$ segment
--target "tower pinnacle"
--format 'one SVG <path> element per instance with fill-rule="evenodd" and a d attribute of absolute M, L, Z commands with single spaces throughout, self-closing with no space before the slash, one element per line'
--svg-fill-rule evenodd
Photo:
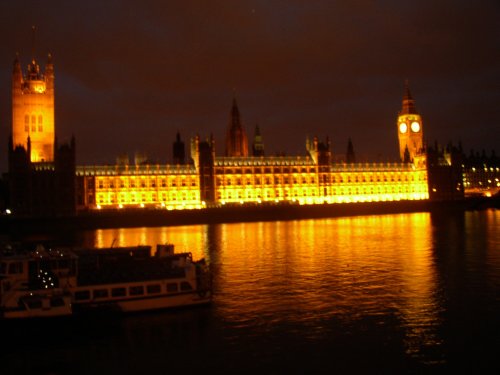
<path fill-rule="evenodd" d="M 417 111 L 415 106 L 415 102 L 412 96 L 409 88 L 409 84 L 408 80 L 405 80 L 404 93 L 402 103 L 402 108 L 400 112 L 400 115 L 407 114 L 417 114 Z"/>
<path fill-rule="evenodd" d="M 236 102 L 236 98 L 234 95 L 233 102 L 231 112 L 229 125 L 226 138 L 226 156 L 237 157 L 244 157 L 248 156 L 248 142 L 247 138 L 246 133 L 241 123 L 239 110 Z"/>

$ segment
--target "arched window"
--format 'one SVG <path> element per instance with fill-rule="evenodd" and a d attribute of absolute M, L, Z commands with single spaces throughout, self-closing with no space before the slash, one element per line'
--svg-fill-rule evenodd
<path fill-rule="evenodd" d="M 43 120 L 42 115 L 39 115 L 38 118 L 38 131 L 41 132 L 43 131 Z"/>
<path fill-rule="evenodd" d="M 36 132 L 36 117 L 37 116 L 33 115 L 31 117 L 31 130 L 32 132 Z"/>
<path fill-rule="evenodd" d="M 25 132 L 29 132 L 29 115 L 25 115 Z"/>

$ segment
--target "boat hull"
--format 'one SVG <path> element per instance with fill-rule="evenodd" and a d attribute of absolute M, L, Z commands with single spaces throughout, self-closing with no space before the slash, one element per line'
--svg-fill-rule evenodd
<path fill-rule="evenodd" d="M 98 311 L 123 312 L 135 312 L 155 310 L 162 310 L 187 306 L 206 305 L 211 303 L 211 295 L 208 293 L 202 296 L 199 294 L 194 292 L 192 293 L 185 293 L 173 295 L 169 294 L 160 295 L 137 298 L 129 298 L 118 300 L 110 300 L 98 302 L 79 303 L 75 303 L 73 307 L 76 312 Z"/>

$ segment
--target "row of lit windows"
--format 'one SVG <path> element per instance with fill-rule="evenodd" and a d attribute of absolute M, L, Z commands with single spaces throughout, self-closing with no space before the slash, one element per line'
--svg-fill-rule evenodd
<path fill-rule="evenodd" d="M 426 179 L 425 173 L 420 173 L 416 175 L 413 173 L 406 173 L 404 174 L 390 175 L 358 174 L 322 175 L 320 180 L 323 184 L 350 183 L 381 182 L 404 182 L 425 181 Z M 235 185 L 239 186 L 246 185 L 272 185 L 287 184 L 291 183 L 295 185 L 298 184 L 315 184 L 316 180 L 314 176 L 294 176 L 291 178 L 287 176 L 262 177 L 258 176 L 252 178 L 250 175 L 244 178 L 238 177 L 234 178 L 228 177 L 224 178 L 218 177 L 216 181 L 217 186 L 228 186 Z"/>
<path fill-rule="evenodd" d="M 229 186 L 234 185 L 238 186 L 245 185 L 261 185 L 262 183 L 265 185 L 270 185 L 289 184 L 290 182 L 294 184 L 298 184 L 299 182 L 303 184 L 314 184 L 316 180 L 314 176 L 298 178 L 296 177 L 290 178 L 287 176 L 284 177 L 280 176 L 275 176 L 273 177 L 256 177 L 253 179 L 249 177 L 243 179 L 241 178 L 222 178 L 218 177 L 216 181 L 218 186 Z"/>
<path fill-rule="evenodd" d="M 168 178 L 155 179 L 137 178 L 118 178 L 114 179 L 100 178 L 97 179 L 97 189 L 112 189 L 119 188 L 117 189 L 140 188 L 155 188 L 162 187 L 160 188 L 173 187 L 187 187 L 198 188 L 198 176 L 186 177 L 181 177 L 173 176 Z M 91 179 L 87 179 L 87 187 L 92 190 L 93 187 L 93 183 Z"/>
<path fill-rule="evenodd" d="M 309 168 L 305 167 L 300 168 L 296 167 L 292 168 L 286 167 L 264 167 L 266 168 L 257 167 L 252 169 L 248 168 L 243 169 L 239 168 L 234 169 L 230 168 L 215 168 L 215 173 L 218 174 L 262 174 L 260 173 L 269 174 L 298 173 L 316 173 L 316 167 L 315 166 Z"/>
<path fill-rule="evenodd" d="M 111 204 L 120 203 L 124 204 L 133 203 L 164 203 L 181 201 L 182 202 L 194 202 L 198 203 L 199 199 L 200 199 L 198 190 L 193 192 L 176 192 L 155 194 L 119 193 L 121 194 L 109 193 L 101 193 L 97 194 L 97 203 L 102 204 Z"/>
<path fill-rule="evenodd" d="M 324 187 L 324 194 L 327 195 L 374 194 L 389 193 L 395 193 L 422 192 L 427 190 L 427 184 L 410 184 L 408 185 L 377 185 L 367 186 L 345 187 Z M 227 188 L 218 190 L 218 194 L 227 194 L 232 195 L 236 194 L 240 197 L 245 196 L 254 196 L 261 198 L 262 191 L 267 195 L 272 193 L 275 196 L 287 196 L 290 191 L 292 196 L 313 196 L 317 195 L 317 188 L 305 188 L 279 189 L 240 189 L 236 188 L 230 189 Z"/>
<path fill-rule="evenodd" d="M 480 171 L 489 172 L 499 172 L 500 170 L 500 168 L 498 167 L 489 167 L 489 169 L 487 165 L 484 165 L 484 168 L 476 168 L 474 167 L 470 168 L 471 171 L 475 173 L 476 172 L 482 172 Z M 469 170 L 469 168 L 467 168 L 465 173 L 470 173 Z M 463 164 L 462 167 L 464 168 Z"/>
<path fill-rule="evenodd" d="M 411 185 L 387 187 L 381 186 L 361 188 L 360 187 L 352 188 L 324 188 L 323 195 L 324 198 L 331 198 L 335 200 L 335 196 L 357 196 L 359 200 L 372 199 L 377 196 L 384 196 L 384 200 L 415 199 L 416 196 L 423 198 L 427 197 L 427 185 L 422 185 Z M 310 189 L 305 188 L 301 189 L 244 189 L 218 190 L 216 196 L 219 201 L 232 202 L 239 202 L 261 200 L 301 200 L 304 198 L 314 198 L 320 195 L 317 189 Z"/>
<path fill-rule="evenodd" d="M 381 174 L 364 173 L 360 174 L 335 174 L 331 175 L 331 181 L 328 180 L 328 176 L 324 175 L 324 182 L 339 183 L 355 183 L 362 182 L 360 183 L 369 182 L 402 182 L 425 181 L 426 177 L 425 173 L 421 173 L 415 174 L 416 173 L 392 174 L 388 175 L 384 173 L 385 174 Z"/>
<path fill-rule="evenodd" d="M 25 115 L 25 132 L 29 132 L 30 130 L 30 118 L 31 120 L 31 132 L 36 132 L 38 128 L 38 132 L 43 132 L 43 119 L 42 115 L 38 115 L 38 119 L 36 115 Z"/>
<path fill-rule="evenodd" d="M 218 200 L 225 200 L 229 201 L 233 199 L 240 200 L 245 199 L 262 199 L 267 200 L 271 199 L 282 198 L 286 199 L 290 197 L 314 197 L 318 195 L 318 189 L 293 189 L 290 191 L 287 189 L 274 189 L 238 190 L 234 190 L 229 190 L 217 191 L 217 196 Z"/>

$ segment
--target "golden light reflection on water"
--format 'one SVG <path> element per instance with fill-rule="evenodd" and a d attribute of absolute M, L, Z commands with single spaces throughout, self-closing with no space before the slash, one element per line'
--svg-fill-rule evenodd
<path fill-rule="evenodd" d="M 382 320 L 389 313 L 400 319 L 406 331 L 406 345 L 409 354 L 417 354 L 424 345 L 439 345 L 440 340 L 435 334 L 435 327 L 439 322 L 440 305 L 436 298 L 436 272 L 433 261 L 432 246 L 432 230 L 429 213 L 414 214 L 249 224 L 229 224 L 221 226 L 221 261 L 223 265 L 218 286 L 224 297 L 221 306 L 227 318 L 244 325 L 250 321 L 262 325 L 284 320 L 292 324 L 306 324 L 311 326 L 310 336 L 323 335 L 322 321 L 333 318 L 344 320 L 348 324 L 367 317 L 378 317 Z"/>
<path fill-rule="evenodd" d="M 204 230 L 204 226 L 198 225 L 196 226 L 162 227 L 121 228 L 117 229 L 100 229 L 88 233 L 84 245 L 87 246 L 100 248 L 107 247 L 147 245 L 152 246 L 152 251 L 154 251 L 157 244 L 174 243 L 176 252 L 191 252 L 196 260 L 206 256 L 204 253 L 205 247 Z"/>
<path fill-rule="evenodd" d="M 146 244 L 154 246 L 158 243 L 174 242 L 177 251 L 191 251 L 195 258 L 207 257 L 214 269 L 215 311 L 226 321 L 237 327 L 255 327 L 255 335 L 261 335 L 272 328 L 273 324 L 286 324 L 295 327 L 309 327 L 299 330 L 311 340 L 329 335 L 329 321 L 340 321 L 348 329 L 358 322 L 367 320 L 384 326 L 389 318 L 398 320 L 404 332 L 407 354 L 418 357 L 423 347 L 440 345 L 441 340 L 436 332 L 441 308 L 433 255 L 433 232 L 430 214 L 425 213 L 292 221 L 185 226 L 178 227 L 96 230 L 93 245 L 100 247 Z"/>

